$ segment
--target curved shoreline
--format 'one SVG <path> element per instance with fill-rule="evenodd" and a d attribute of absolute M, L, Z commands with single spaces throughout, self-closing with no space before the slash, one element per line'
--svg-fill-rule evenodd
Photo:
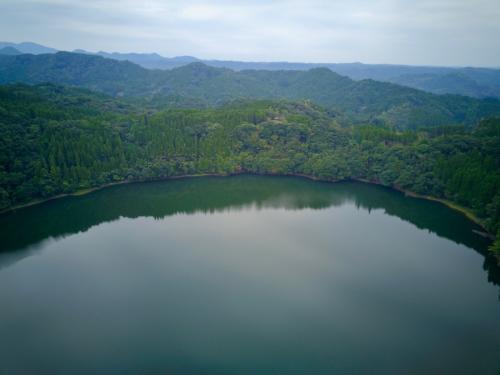
<path fill-rule="evenodd" d="M 362 179 L 351 179 L 354 181 L 370 184 L 386 187 L 391 189 L 402 193 L 406 196 L 440 203 L 455 211 L 459 212 L 465 216 L 471 221 L 477 224 L 485 231 L 479 234 L 481 234 L 493 240 L 494 239 L 494 235 L 488 231 L 484 224 L 482 220 L 473 213 L 471 209 L 462 206 L 452 201 L 427 195 L 422 195 L 409 190 L 404 189 L 397 186 L 393 186 L 385 185 L 381 183 L 375 181 L 371 181 Z"/>
<path fill-rule="evenodd" d="M 385 185 L 379 182 L 363 179 L 350 178 L 341 180 L 328 179 L 324 179 L 317 177 L 304 174 L 293 173 L 291 174 L 271 173 L 263 174 L 242 172 L 240 173 L 218 174 L 216 173 L 180 175 L 154 179 L 140 180 L 126 180 L 114 182 L 86 189 L 80 190 L 70 193 L 59 194 L 45 199 L 31 201 L 27 203 L 14 206 L 0 211 L 1 214 L 33 206 L 54 200 L 66 197 L 87 195 L 93 192 L 117 185 L 121 185 L 137 183 L 154 182 L 201 177 L 224 177 L 242 175 L 281 176 L 287 176 L 304 178 L 309 180 L 333 183 L 344 181 L 352 181 L 385 187 L 402 193 L 410 197 L 432 201 L 440 203 L 455 211 L 459 212 L 465 216 L 471 221 L 480 226 L 484 232 L 478 233 L 493 240 L 495 236 L 487 230 L 483 222 L 469 209 L 451 201 L 444 199 L 426 195 L 421 195 L 417 193 L 394 186 Z"/>

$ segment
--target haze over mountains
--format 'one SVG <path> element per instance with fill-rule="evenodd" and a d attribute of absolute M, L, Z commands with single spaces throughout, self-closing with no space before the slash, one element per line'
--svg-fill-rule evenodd
<path fill-rule="evenodd" d="M 229 61 L 221 60 L 203 60 L 192 56 L 164 57 L 156 53 L 110 53 L 102 51 L 93 52 L 77 49 L 75 53 L 98 55 L 104 57 L 121 61 L 129 61 L 148 69 L 156 69 L 169 70 L 195 62 L 201 62 L 206 65 L 214 67 L 227 68 L 237 71 L 244 70 L 307 70 L 320 67 L 324 67 L 355 80 L 370 79 L 397 84 L 418 89 L 437 94 L 455 94 L 469 96 L 477 98 L 494 97 L 500 98 L 500 69 L 465 67 L 443 67 L 350 63 L 328 63 L 260 62 Z M 1 51 L 5 47 L 11 47 L 22 53 L 40 54 L 45 53 L 56 53 L 56 49 L 29 42 L 19 43 L 0 42 L 0 54 L 12 54 L 12 50 L 8 53 Z"/>
<path fill-rule="evenodd" d="M 13 43 L 11 42 L 0 42 L 0 48 L 11 47 L 17 50 L 22 53 L 36 54 L 53 53 L 58 52 L 58 50 L 53 48 L 47 47 L 36 43 L 30 42 Z"/>

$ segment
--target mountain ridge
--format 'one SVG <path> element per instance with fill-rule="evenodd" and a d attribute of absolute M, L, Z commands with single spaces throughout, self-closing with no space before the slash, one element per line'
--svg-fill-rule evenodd
<path fill-rule="evenodd" d="M 6 42 L 0 41 L 0 48 L 8 47 L 12 47 L 22 53 L 34 54 L 53 53 L 59 52 L 58 50 L 53 48 L 42 45 L 37 43 L 29 42 L 14 43 L 10 42 Z"/>
<path fill-rule="evenodd" d="M 127 60 L 148 69 L 155 69 L 170 70 L 194 62 L 202 62 L 210 66 L 227 68 L 238 71 L 245 70 L 307 70 L 318 67 L 325 67 L 337 73 L 355 80 L 372 79 L 379 81 L 389 82 L 438 94 L 458 94 L 478 98 L 493 97 L 500 98 L 500 67 L 485 68 L 475 67 L 456 67 L 418 66 L 395 64 L 364 64 L 359 62 L 349 63 L 309 63 L 280 61 L 272 62 L 257 62 L 231 60 L 201 59 L 191 56 L 165 57 L 155 52 L 149 53 L 92 52 L 77 48 L 74 52 L 101 56 L 121 61 Z M 17 48 L 20 52 L 37 54 L 44 53 L 56 53 L 56 49 L 29 42 L 23 43 L 32 45 L 30 50 L 26 52 L 26 46 Z M 7 44 L 16 48 L 17 43 L 0 42 L 0 47 Z M 45 49 L 41 53 L 40 48 Z"/>
<path fill-rule="evenodd" d="M 118 61 L 98 56 L 65 52 L 59 52 L 55 54 L 0 56 L 0 84 L 19 82 L 33 84 L 47 82 L 82 87 L 116 96 L 151 98 L 170 96 L 178 96 L 191 100 L 199 100 L 206 106 L 215 106 L 241 99 L 268 99 L 309 100 L 330 109 L 344 113 L 355 122 L 381 123 L 400 128 L 409 128 L 460 123 L 470 125 L 485 117 L 500 113 L 500 101 L 493 99 L 475 99 L 467 97 L 450 95 L 436 95 L 390 83 L 371 80 L 356 81 L 338 74 L 326 68 L 317 68 L 306 71 L 276 71 L 254 70 L 234 71 L 227 68 L 213 68 L 199 61 L 170 70 L 149 70 L 128 61 Z"/>
<path fill-rule="evenodd" d="M 5 46 L 7 47 L 0 48 L 0 55 L 18 55 L 23 53 L 13 47 L 9 46 Z"/>

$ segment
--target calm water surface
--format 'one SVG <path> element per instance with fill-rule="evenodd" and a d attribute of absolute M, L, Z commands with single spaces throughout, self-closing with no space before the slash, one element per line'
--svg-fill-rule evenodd
<path fill-rule="evenodd" d="M 354 183 L 327 184 L 295 178 L 243 176 L 227 178 L 202 178 L 114 187 L 81 197 L 66 198 L 0 216 L 0 374 L 323 374 L 342 373 L 427 374 L 500 374 L 500 329 L 499 272 L 491 258 L 484 255 L 489 242 L 474 232 L 478 228 L 459 214 L 439 204 L 411 198 L 385 188 Z"/>

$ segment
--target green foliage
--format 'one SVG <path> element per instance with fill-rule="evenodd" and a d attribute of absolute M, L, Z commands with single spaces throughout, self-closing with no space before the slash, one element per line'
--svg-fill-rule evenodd
<path fill-rule="evenodd" d="M 46 85 L 32 87 L 18 85 L 0 87 L 0 210 L 35 200 L 124 180 L 149 180 L 188 174 L 225 174 L 245 172 L 267 174 L 301 174 L 328 180 L 361 179 L 453 201 L 471 209 L 484 220 L 486 226 L 493 234 L 500 230 L 500 119 L 494 118 L 480 122 L 475 128 L 452 127 L 423 129 L 417 131 L 395 130 L 389 127 L 369 125 L 341 126 L 336 113 L 329 112 L 309 102 L 275 102 L 267 101 L 245 102 L 218 108 L 196 109 L 171 109 L 155 112 L 87 91 Z"/>
<path fill-rule="evenodd" d="M 390 83 L 367 80 L 356 81 L 338 74 L 326 68 L 317 68 L 306 71 L 279 71 L 247 70 L 238 72 L 227 69 L 210 67 L 201 63 L 194 63 L 167 71 L 145 69 L 127 61 L 118 61 L 91 55 L 60 52 L 56 54 L 0 56 L 0 84 L 19 82 L 34 84 L 47 82 L 82 87 L 120 97 L 125 97 L 156 108 L 175 107 L 197 107 L 219 106 L 242 99 L 310 100 L 331 110 L 336 110 L 356 122 L 383 124 L 400 129 L 413 129 L 418 126 L 433 126 L 455 124 L 473 125 L 484 118 L 500 114 L 500 101 L 495 99 L 480 100 L 456 95 L 436 95 Z"/>

